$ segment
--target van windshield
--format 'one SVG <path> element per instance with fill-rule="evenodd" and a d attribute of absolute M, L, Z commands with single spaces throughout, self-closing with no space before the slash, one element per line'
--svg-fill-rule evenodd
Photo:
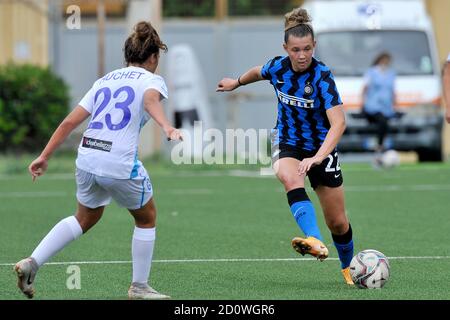
<path fill-rule="evenodd" d="M 317 44 L 315 52 L 315 57 L 323 61 L 326 65 L 330 67 L 335 76 L 362 76 L 371 65 L 376 56 L 383 51 L 390 53 L 392 57 L 392 65 L 398 75 L 428 75 L 433 74 L 433 67 L 427 35 L 421 31 L 384 31 L 377 30 L 373 31 L 349 31 L 325 32 L 316 34 Z"/>

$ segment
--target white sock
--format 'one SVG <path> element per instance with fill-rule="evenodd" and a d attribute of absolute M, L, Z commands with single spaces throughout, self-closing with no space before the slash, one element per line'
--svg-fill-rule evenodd
<path fill-rule="evenodd" d="M 48 234 L 44 238 L 39 244 L 33 252 L 31 257 L 34 258 L 39 267 L 43 265 L 46 262 L 54 255 L 66 246 L 71 242 L 76 239 L 82 235 L 82 229 L 75 216 L 71 216 L 62 220 L 54 226 Z"/>
<path fill-rule="evenodd" d="M 135 227 L 132 242 L 132 249 L 133 271 L 133 283 L 147 284 L 149 278 L 155 240 L 155 228 L 141 228 Z"/>

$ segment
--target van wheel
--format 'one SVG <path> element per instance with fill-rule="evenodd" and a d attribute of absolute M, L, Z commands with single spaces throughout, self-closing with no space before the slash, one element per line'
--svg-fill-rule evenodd
<path fill-rule="evenodd" d="M 443 157 L 442 150 L 440 149 L 419 149 L 421 150 L 417 150 L 419 161 L 420 162 L 441 162 L 443 161 Z"/>

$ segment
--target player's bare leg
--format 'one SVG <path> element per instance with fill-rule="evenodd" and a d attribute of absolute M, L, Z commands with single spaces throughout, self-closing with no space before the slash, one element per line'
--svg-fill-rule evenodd
<path fill-rule="evenodd" d="M 105 206 L 101 206 L 96 208 L 89 208 L 85 206 L 78 202 L 78 209 L 76 214 L 75 217 L 78 221 L 83 231 L 83 235 L 85 233 L 95 225 L 101 218 L 103 214 Z"/>
<path fill-rule="evenodd" d="M 349 229 L 349 223 L 345 212 L 344 191 L 342 186 L 336 188 L 332 188 L 323 186 L 319 186 L 314 190 L 318 196 L 324 215 L 325 221 L 329 229 L 333 234 L 340 235 L 344 234 Z"/>
<path fill-rule="evenodd" d="M 350 225 L 347 217 L 345 211 L 344 191 L 342 186 L 334 188 L 323 186 L 319 186 L 315 190 L 319 198 L 325 219 L 327 225 L 332 234 L 335 245 L 338 251 L 342 269 L 341 271 L 345 282 L 350 285 L 354 285 L 350 275 L 349 264 L 353 255 L 353 245 Z"/>

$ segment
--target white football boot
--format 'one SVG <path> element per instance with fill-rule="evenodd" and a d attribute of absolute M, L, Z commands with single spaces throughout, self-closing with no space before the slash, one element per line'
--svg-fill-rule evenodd
<path fill-rule="evenodd" d="M 24 259 L 20 261 L 14 266 L 14 270 L 17 275 L 18 280 L 17 284 L 19 288 L 27 297 L 31 299 L 34 295 L 34 291 L 33 284 L 38 268 L 39 268 L 36 262 L 33 258 L 29 257 Z"/>
<path fill-rule="evenodd" d="M 147 284 L 136 283 L 132 283 L 128 291 L 128 295 L 129 299 L 134 299 L 155 300 L 160 300 L 171 299 L 171 297 L 160 293 L 155 290 Z"/>

